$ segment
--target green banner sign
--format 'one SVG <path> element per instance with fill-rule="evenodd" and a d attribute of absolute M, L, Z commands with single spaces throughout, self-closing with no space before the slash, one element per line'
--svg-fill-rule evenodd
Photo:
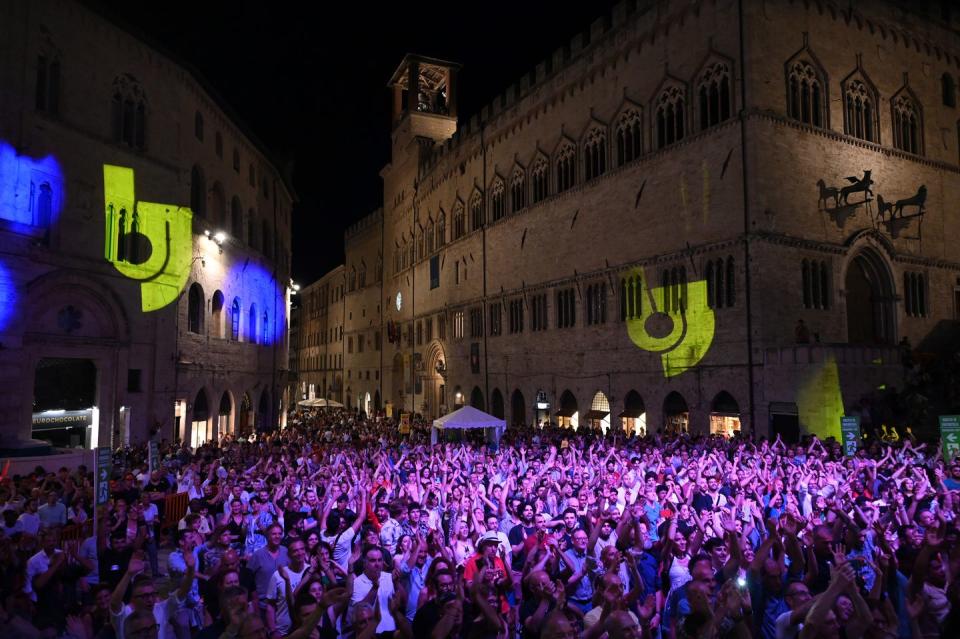
<path fill-rule="evenodd" d="M 112 470 L 112 455 L 110 447 L 100 447 L 97 449 L 95 478 L 96 484 L 95 489 L 97 506 L 105 504 L 109 501 L 109 483 Z"/>
<path fill-rule="evenodd" d="M 860 420 L 860 416 L 843 416 L 841 419 L 841 433 L 844 455 L 850 457 L 856 454 L 861 439 Z"/>
<path fill-rule="evenodd" d="M 939 421 L 941 434 L 943 457 L 945 462 L 949 464 L 954 457 L 960 454 L 960 415 L 941 415 Z"/>

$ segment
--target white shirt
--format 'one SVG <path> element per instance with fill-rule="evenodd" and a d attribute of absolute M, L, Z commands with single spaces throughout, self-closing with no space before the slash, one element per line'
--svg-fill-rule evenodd
<path fill-rule="evenodd" d="M 21 526 L 21 532 L 36 536 L 38 532 L 41 522 L 39 516 L 34 513 L 24 512 L 18 517 L 18 522 Z"/>
<path fill-rule="evenodd" d="M 381 620 L 376 629 L 376 633 L 389 632 L 396 630 L 396 624 L 389 610 L 388 602 L 394 593 L 394 586 L 391 573 L 382 572 L 379 579 L 378 600 L 381 616 Z M 366 598 L 372 587 L 372 582 L 365 573 L 355 579 L 353 593 L 351 599 L 351 607 Z"/>
<path fill-rule="evenodd" d="M 276 611 L 275 617 L 277 629 L 284 636 L 291 630 L 292 622 L 287 602 L 287 594 L 286 583 L 278 570 L 273 573 L 270 579 L 267 591 L 266 599 L 271 600 Z M 308 567 L 306 563 L 298 573 L 288 565 L 285 569 L 290 581 L 290 586 L 294 591 L 300 583 Z"/>
<path fill-rule="evenodd" d="M 178 601 L 175 594 L 170 594 L 166 600 L 156 603 L 153 610 L 154 616 L 159 628 L 158 639 L 177 639 L 170 619 L 175 616 L 178 608 L 182 602 Z M 116 634 L 116 639 L 125 639 L 125 620 L 133 611 L 132 605 L 126 604 L 118 614 L 111 612 L 112 624 Z"/>
<path fill-rule="evenodd" d="M 333 549 L 333 559 L 344 571 L 348 570 L 349 559 L 351 554 L 352 544 L 355 534 L 353 527 L 349 527 L 341 533 L 337 535 L 329 536 L 325 534 L 321 534 L 321 538 L 325 543 L 330 544 Z"/>
<path fill-rule="evenodd" d="M 51 560 L 43 550 L 29 558 L 26 565 L 26 581 L 24 585 L 24 593 L 30 595 L 31 600 L 37 602 L 37 597 L 33 587 L 33 582 L 34 578 L 44 573 L 50 568 Z M 54 556 L 63 552 L 55 548 Z"/>

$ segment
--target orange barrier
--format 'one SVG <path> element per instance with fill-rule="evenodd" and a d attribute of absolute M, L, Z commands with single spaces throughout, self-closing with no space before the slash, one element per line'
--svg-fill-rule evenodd
<path fill-rule="evenodd" d="M 181 520 L 186 514 L 189 503 L 188 493 L 184 492 L 171 495 L 167 495 L 164 499 L 163 519 L 160 524 L 160 529 L 176 528 Z"/>

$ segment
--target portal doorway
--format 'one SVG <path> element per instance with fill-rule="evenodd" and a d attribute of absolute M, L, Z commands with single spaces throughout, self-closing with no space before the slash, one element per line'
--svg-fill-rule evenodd
<path fill-rule="evenodd" d="M 892 277 L 887 266 L 881 257 L 875 250 L 869 248 L 863 250 L 852 259 L 847 269 L 845 284 L 848 338 L 849 344 L 892 344 L 896 342 L 895 336 L 894 313 L 895 292 Z"/>
<path fill-rule="evenodd" d="M 34 384 L 32 438 L 49 442 L 53 446 L 68 448 L 89 447 L 93 430 L 100 425 L 94 423 L 97 389 L 97 368 L 92 360 L 69 358 L 44 358 L 39 361 L 35 369 Z"/>

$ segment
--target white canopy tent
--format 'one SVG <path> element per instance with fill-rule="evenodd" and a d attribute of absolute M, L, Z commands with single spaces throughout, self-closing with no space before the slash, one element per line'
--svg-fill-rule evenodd
<path fill-rule="evenodd" d="M 299 401 L 298 406 L 309 408 L 322 408 L 326 407 L 333 408 L 342 408 L 344 405 L 334 400 L 330 400 L 322 398 L 315 398 L 313 399 L 308 399 Z"/>
<path fill-rule="evenodd" d="M 504 420 L 490 415 L 471 406 L 465 406 L 457 410 L 433 421 L 431 432 L 431 444 L 437 444 L 439 431 L 456 430 L 484 429 L 488 442 L 498 444 L 506 425 Z"/>

